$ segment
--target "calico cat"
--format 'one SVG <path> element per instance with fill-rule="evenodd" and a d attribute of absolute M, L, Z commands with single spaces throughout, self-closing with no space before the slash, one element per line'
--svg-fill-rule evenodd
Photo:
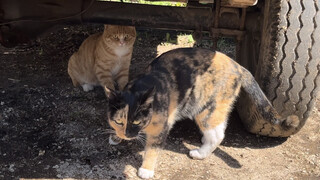
<path fill-rule="evenodd" d="M 135 41 L 136 35 L 135 27 L 128 26 L 108 25 L 104 25 L 104 33 L 97 33 L 90 36 L 82 43 L 78 51 L 70 57 L 68 65 L 68 73 L 72 80 L 74 87 L 81 85 L 84 91 L 91 91 L 96 85 L 106 86 L 111 89 L 115 88 L 114 86 L 116 83 L 121 91 L 128 82 L 129 68 L 133 49 L 133 45 Z"/>
<path fill-rule="evenodd" d="M 198 149 L 190 150 L 189 155 L 195 159 L 203 159 L 209 156 L 222 141 L 225 135 L 224 133 L 227 125 L 228 116 L 237 97 L 242 87 L 256 103 L 259 110 L 264 112 L 263 116 L 270 121 L 269 123 L 280 128 L 287 130 L 294 128 L 298 125 L 298 117 L 294 115 L 282 120 L 266 97 L 250 72 L 222 53 L 200 48 L 183 48 L 170 51 L 161 55 L 150 64 L 150 70 L 144 75 L 130 82 L 123 92 L 116 91 L 106 88 L 109 103 L 108 116 L 108 121 L 110 125 L 115 131 L 116 135 L 121 139 L 130 140 L 137 138 L 142 134 L 146 134 L 146 139 L 145 152 L 142 165 L 137 172 L 140 178 L 149 178 L 153 177 L 157 158 L 159 150 L 164 146 L 166 138 L 170 130 L 176 121 L 187 118 L 194 119 L 203 135 L 202 140 L 202 146 Z M 116 144 L 111 140 L 109 139 L 112 144 Z"/>

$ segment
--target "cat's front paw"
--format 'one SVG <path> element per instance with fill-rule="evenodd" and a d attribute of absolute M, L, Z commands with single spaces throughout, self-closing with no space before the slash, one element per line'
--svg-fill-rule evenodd
<path fill-rule="evenodd" d="M 87 84 L 83 84 L 82 87 L 85 92 L 86 92 L 90 91 L 94 89 L 93 85 Z"/>
<path fill-rule="evenodd" d="M 189 153 L 189 154 L 193 159 L 197 159 L 200 160 L 205 158 L 206 156 L 207 155 L 203 155 L 203 154 L 199 152 L 199 149 L 193 149 L 195 150 L 191 150 Z"/>
<path fill-rule="evenodd" d="M 109 138 L 109 144 L 112 145 L 118 145 L 121 141 L 121 139 L 114 135 L 110 135 Z"/>
<path fill-rule="evenodd" d="M 148 170 L 149 169 L 139 168 L 138 172 L 138 176 L 143 179 L 148 179 L 153 177 L 154 175 L 154 171 Z"/>

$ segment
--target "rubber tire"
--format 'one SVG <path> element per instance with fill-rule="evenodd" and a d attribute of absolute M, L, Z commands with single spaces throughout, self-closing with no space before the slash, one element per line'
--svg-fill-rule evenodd
<path fill-rule="evenodd" d="M 264 2 L 263 7 L 264 11 L 260 20 L 262 23 L 258 39 L 257 32 L 247 30 L 247 34 L 241 45 L 240 53 L 241 53 L 240 63 L 250 70 L 273 105 L 282 117 L 286 117 L 294 114 L 298 116 L 300 121 L 298 127 L 293 130 L 289 131 L 276 127 L 267 120 L 262 118 L 246 93 L 242 92 L 238 101 L 237 108 L 239 115 L 247 130 L 253 133 L 267 136 L 280 137 L 287 137 L 298 132 L 303 127 L 311 112 L 314 106 L 320 82 L 320 16 L 318 0 L 306 0 L 302 1 L 294 0 L 270 0 Z"/>

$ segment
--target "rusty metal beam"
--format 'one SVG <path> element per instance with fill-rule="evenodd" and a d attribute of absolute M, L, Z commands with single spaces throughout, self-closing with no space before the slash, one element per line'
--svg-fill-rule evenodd
<path fill-rule="evenodd" d="M 187 7 L 176 7 L 156 6 L 152 5 L 132 4 L 127 4 L 107 2 L 96 2 L 87 12 L 82 15 L 82 22 L 98 23 L 121 24 L 155 28 L 173 29 L 182 30 L 193 30 L 201 28 L 205 31 L 209 31 L 212 24 L 214 22 L 213 17 L 213 10 L 209 7 L 201 8 Z"/>
<path fill-rule="evenodd" d="M 2 0 L 0 3 L 1 20 L 0 18 L 0 40 L 3 45 L 13 45 L 29 39 L 33 39 L 42 33 L 58 24 L 70 24 L 93 23 L 109 24 L 132 25 L 139 27 L 182 30 L 192 31 L 197 30 L 210 32 L 212 27 L 219 25 L 220 28 L 234 29 L 238 29 L 240 23 L 238 18 L 227 13 L 218 19 L 222 20 L 218 23 L 214 16 L 220 15 L 212 8 L 212 4 L 207 6 L 175 7 L 171 7 L 124 3 L 110 2 L 91 0 L 70 0 L 66 1 L 48 0 L 44 1 L 40 0 L 30 0 L 26 1 L 12 0 Z M 217 0 L 216 3 L 221 2 Z"/>
<path fill-rule="evenodd" d="M 237 36 L 243 36 L 245 35 L 245 31 L 230 29 L 216 28 L 212 28 L 212 31 L 210 31 L 214 34 L 219 34 L 221 35 L 234 37 Z"/>

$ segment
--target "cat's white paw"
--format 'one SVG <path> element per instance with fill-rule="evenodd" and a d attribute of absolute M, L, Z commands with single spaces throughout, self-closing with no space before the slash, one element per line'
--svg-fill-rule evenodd
<path fill-rule="evenodd" d="M 148 179 L 153 177 L 154 175 L 154 171 L 148 170 L 149 169 L 139 168 L 138 172 L 138 176 L 143 179 Z"/>
<path fill-rule="evenodd" d="M 200 159 L 198 160 L 203 159 L 207 156 L 202 154 L 199 152 L 199 149 L 193 149 L 195 150 L 191 150 L 189 153 L 190 156 L 194 159 Z"/>
<path fill-rule="evenodd" d="M 118 145 L 121 141 L 121 139 L 113 136 L 111 136 L 113 135 L 109 136 L 109 144 L 112 145 Z"/>
<path fill-rule="evenodd" d="M 94 86 L 89 84 L 83 84 L 82 87 L 85 92 L 86 92 L 90 91 L 94 89 Z"/>
<path fill-rule="evenodd" d="M 205 143 L 205 139 L 204 135 L 201 139 L 202 144 L 204 144 Z"/>

